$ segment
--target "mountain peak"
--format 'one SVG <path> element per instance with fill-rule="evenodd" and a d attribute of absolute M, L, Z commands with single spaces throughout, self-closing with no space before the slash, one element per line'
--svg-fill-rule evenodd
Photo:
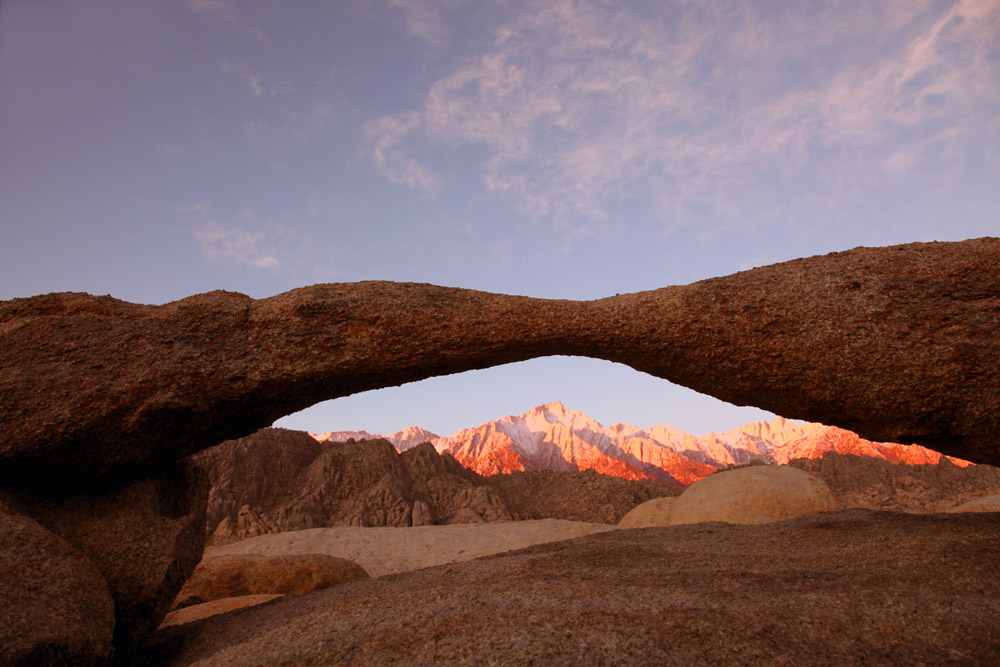
<path fill-rule="evenodd" d="M 401 452 L 429 441 L 438 452 L 448 452 L 463 465 L 485 475 L 534 467 L 561 470 L 591 469 L 627 479 L 651 478 L 686 485 L 729 465 L 742 465 L 758 460 L 774 464 L 785 464 L 796 458 L 818 458 L 828 451 L 870 456 L 914 464 L 937 463 L 942 455 L 920 447 L 869 442 L 850 432 L 820 424 L 791 421 L 779 416 L 769 422 L 757 421 L 726 432 L 694 436 L 667 424 L 642 428 L 619 423 L 607 428 L 586 414 L 567 408 L 560 400 L 537 406 L 522 415 L 512 415 L 442 437 L 416 426 L 407 428 L 386 438 Z M 313 436 L 321 440 L 360 439 L 368 434 L 362 430 Z M 963 461 L 953 460 L 959 465 L 970 465 Z"/>
<path fill-rule="evenodd" d="M 574 411 L 569 410 L 561 401 L 556 401 L 534 407 L 531 412 L 542 411 L 547 411 L 555 415 L 562 416 Z"/>

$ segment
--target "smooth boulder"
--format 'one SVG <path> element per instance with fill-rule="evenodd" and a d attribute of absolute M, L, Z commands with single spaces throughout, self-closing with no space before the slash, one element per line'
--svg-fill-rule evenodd
<path fill-rule="evenodd" d="M 185 583 L 174 604 L 174 610 L 219 599 L 252 595 L 275 594 L 291 594 L 295 595 L 326 588 L 370 576 L 361 566 L 349 560 L 323 554 L 307 554 L 285 555 L 240 554 L 214 557 L 202 561 L 195 569 L 190 579 Z"/>
<path fill-rule="evenodd" d="M 672 503 L 670 510 L 670 525 L 718 521 L 736 524 L 760 524 L 787 519 L 803 515 L 840 509 L 840 502 L 821 478 L 788 466 L 753 465 L 736 469 L 721 471 L 692 484 Z"/>
<path fill-rule="evenodd" d="M 672 508 L 676 498 L 672 497 L 653 498 L 637 506 L 630 511 L 619 521 L 618 526 L 622 528 L 636 528 L 672 525 L 671 520 Z"/>

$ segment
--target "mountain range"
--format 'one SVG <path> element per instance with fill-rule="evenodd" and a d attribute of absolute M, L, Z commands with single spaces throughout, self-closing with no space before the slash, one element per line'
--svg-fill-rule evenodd
<path fill-rule="evenodd" d="M 644 428 L 620 422 L 606 427 L 584 414 L 557 402 L 539 406 L 521 415 L 504 417 L 473 428 L 462 429 L 445 438 L 414 425 L 391 435 L 372 434 L 366 431 L 336 431 L 311 435 L 322 443 L 385 438 L 401 453 L 427 441 L 440 453 L 449 452 L 460 464 L 485 476 L 537 468 L 556 470 L 590 470 L 626 479 L 655 479 L 684 487 L 722 468 L 759 461 L 771 464 L 786 464 L 795 458 L 820 459 L 825 452 L 860 455 L 913 465 L 938 463 L 943 455 L 920 446 L 868 441 L 847 430 L 821 424 L 794 422 L 778 416 L 770 422 L 754 422 L 730 431 L 693 436 L 672 425 L 657 425 Z M 958 466 L 969 466 L 969 462 L 949 457 Z"/>

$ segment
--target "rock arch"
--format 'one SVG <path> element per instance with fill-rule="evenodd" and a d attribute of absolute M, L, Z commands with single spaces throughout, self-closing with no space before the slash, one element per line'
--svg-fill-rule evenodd
<path fill-rule="evenodd" d="M 546 300 L 419 284 L 379 282 L 315 285 L 260 300 L 219 290 L 159 306 L 135 305 L 104 296 L 65 292 L 0 303 L 0 465 L 23 480 L 37 475 L 92 476 L 162 464 L 227 439 L 243 436 L 316 402 L 369 389 L 554 354 L 590 356 L 617 362 L 739 405 L 753 405 L 790 417 L 839 425 L 873 439 L 917 443 L 974 461 L 1000 463 L 996 439 L 1000 428 L 1000 239 L 987 238 L 955 243 L 930 243 L 854 250 L 787 262 L 697 283 L 590 301 Z"/>

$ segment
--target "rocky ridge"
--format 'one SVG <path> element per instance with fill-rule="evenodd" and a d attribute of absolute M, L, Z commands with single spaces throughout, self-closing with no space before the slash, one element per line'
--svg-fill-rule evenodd
<path fill-rule="evenodd" d="M 626 479 L 655 479 L 685 486 L 724 467 L 755 462 L 786 464 L 796 458 L 821 458 L 827 452 L 861 455 L 914 465 L 939 463 L 943 455 L 920 446 L 868 441 L 844 429 L 813 423 L 799 424 L 778 416 L 770 422 L 754 422 L 730 431 L 693 436 L 667 424 L 642 428 L 622 422 L 607 426 L 558 402 L 538 406 L 525 414 L 497 419 L 476 428 L 467 428 L 443 438 L 416 426 L 388 436 L 373 435 L 365 431 L 340 431 L 313 435 L 322 442 L 344 441 L 350 438 L 385 438 L 401 452 L 413 446 L 417 437 L 426 437 L 438 452 L 447 452 L 465 466 L 485 476 L 535 468 L 558 470 L 590 470 Z M 956 465 L 967 466 L 969 462 L 951 459 Z"/>
<path fill-rule="evenodd" d="M 1000 493 L 1000 468 L 986 465 L 963 467 L 955 465 L 946 457 L 942 457 L 939 463 L 914 465 L 847 453 L 826 452 L 821 459 L 794 459 L 787 464 L 822 478 L 847 508 L 865 508 L 920 513 L 943 512 L 973 500 Z"/>
<path fill-rule="evenodd" d="M 398 452 L 384 439 L 321 444 L 304 432 L 270 428 L 241 439 L 220 444 L 195 456 L 194 461 L 207 472 L 211 485 L 206 519 L 213 543 L 290 530 L 339 526 L 412 526 L 455 523 L 480 523 L 526 519 L 556 518 L 614 524 L 631 508 L 652 497 L 677 494 L 681 489 L 650 480 L 634 482 L 595 473 L 535 470 L 486 478 L 462 466 L 447 453 L 438 454 L 429 443 Z"/>
<path fill-rule="evenodd" d="M 336 526 L 407 526 L 554 518 L 594 523 L 615 524 L 634 507 L 652 498 L 678 496 L 684 488 L 651 479 L 626 480 L 592 470 L 571 471 L 540 468 L 483 476 L 460 465 L 447 451 L 440 454 L 428 443 L 398 453 L 387 440 L 319 442 L 304 432 L 274 428 L 201 452 L 193 459 L 207 471 L 212 487 L 209 495 L 207 528 L 213 544 L 284 531 Z M 786 464 L 821 478 L 847 506 L 923 513 L 944 511 L 968 501 L 1000 492 L 1000 469 L 990 466 L 959 466 L 938 455 L 939 462 L 916 465 L 828 450 L 818 459 L 793 459 Z M 751 463 L 765 466 L 763 457 Z"/>

